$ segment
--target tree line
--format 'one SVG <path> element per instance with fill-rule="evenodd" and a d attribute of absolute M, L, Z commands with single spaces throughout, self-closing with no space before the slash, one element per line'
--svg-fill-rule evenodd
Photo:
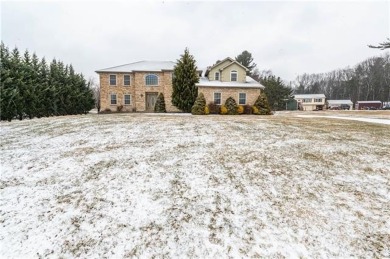
<path fill-rule="evenodd" d="M 66 115 L 85 114 L 94 107 L 94 101 L 93 94 L 83 75 L 75 72 L 72 65 L 67 65 L 58 60 L 54 59 L 48 65 L 44 57 L 39 59 L 34 52 L 31 56 L 27 49 L 22 56 L 16 46 L 11 52 L 2 41 L 0 49 L 0 57 L 1 61 L 0 66 L 0 114 L 1 120 L 23 119 L 28 118 Z"/>
<path fill-rule="evenodd" d="M 335 70 L 327 73 L 311 74 L 307 74 L 299 75 L 292 84 L 295 86 L 295 94 L 311 94 L 324 93 L 328 99 L 350 99 L 352 102 L 361 101 L 377 100 L 385 102 L 390 100 L 390 57 L 389 52 L 381 56 L 369 58 L 358 64 L 352 68 L 347 67 L 347 68 Z"/>

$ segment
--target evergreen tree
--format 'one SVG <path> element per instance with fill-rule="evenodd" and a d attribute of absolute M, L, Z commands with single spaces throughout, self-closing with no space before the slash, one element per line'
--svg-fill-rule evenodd
<path fill-rule="evenodd" d="M 190 112 L 193 105 L 197 96 L 197 88 L 195 85 L 199 80 L 197 72 L 196 62 L 193 56 L 189 54 L 188 48 L 186 48 L 184 53 L 178 61 L 174 68 L 172 84 L 173 84 L 172 100 L 172 104 L 181 110 L 185 112 Z"/>
<path fill-rule="evenodd" d="M 237 115 L 238 113 L 238 107 L 236 102 L 233 97 L 228 97 L 230 98 L 227 98 L 225 102 L 225 106 L 227 109 L 227 114 L 230 115 Z"/>
<path fill-rule="evenodd" d="M 160 113 L 165 113 L 166 111 L 166 109 L 164 97 L 163 93 L 159 93 L 159 94 L 156 101 L 154 109 L 155 112 Z"/>
<path fill-rule="evenodd" d="M 205 113 L 206 101 L 204 96 L 203 93 L 199 93 L 199 94 L 196 99 L 194 105 L 192 106 L 191 113 L 194 115 L 205 115 Z"/>
<path fill-rule="evenodd" d="M 256 107 L 258 111 L 258 114 L 263 115 L 271 115 L 271 109 L 270 109 L 266 94 L 263 92 L 261 92 L 261 93 L 258 97 L 254 105 L 254 107 Z"/>
<path fill-rule="evenodd" d="M 377 48 L 383 50 L 390 48 L 390 38 L 387 38 L 387 41 L 384 42 L 379 44 L 378 46 L 368 45 L 370 48 Z"/>
<path fill-rule="evenodd" d="M 40 61 L 35 53 L 31 56 L 26 49 L 22 59 L 16 46 L 11 54 L 7 47 L 1 42 L 0 51 L 0 64 L 1 68 L 0 75 L 0 114 L 1 120 L 6 120 L 10 121 L 15 118 L 21 119 L 56 115 L 79 114 L 87 113 L 94 105 L 94 101 L 92 91 L 84 78 L 82 74 L 76 74 L 71 66 L 66 65 L 62 62 L 54 59 L 48 67 L 44 58 Z"/>
<path fill-rule="evenodd" d="M 269 76 L 262 77 L 260 80 L 261 84 L 265 85 L 264 92 L 268 99 L 268 101 L 270 105 L 273 110 L 283 110 L 285 109 L 285 105 L 287 100 L 291 99 L 292 91 L 292 89 L 284 85 L 283 81 L 280 78 L 273 75 L 269 75 Z"/>
<path fill-rule="evenodd" d="M 236 61 L 240 63 L 248 69 L 247 74 L 247 75 L 251 76 L 252 74 L 253 69 L 255 69 L 256 65 L 257 64 L 253 62 L 252 54 L 249 52 L 245 50 L 235 58 Z"/>

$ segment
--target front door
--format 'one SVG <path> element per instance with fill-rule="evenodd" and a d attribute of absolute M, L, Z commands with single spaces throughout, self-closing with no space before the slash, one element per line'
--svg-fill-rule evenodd
<path fill-rule="evenodd" d="M 154 111 L 154 107 L 156 102 L 158 93 L 146 93 L 146 111 Z"/>

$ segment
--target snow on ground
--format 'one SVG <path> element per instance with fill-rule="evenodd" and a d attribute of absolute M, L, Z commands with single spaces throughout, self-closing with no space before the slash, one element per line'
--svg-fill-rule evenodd
<path fill-rule="evenodd" d="M 116 258 L 129 257 L 196 257 L 200 258 L 223 257 L 303 257 L 307 258 L 330 257 L 390 257 L 390 129 L 387 125 L 319 118 L 305 118 L 283 114 L 276 116 L 199 116 L 132 114 L 71 116 L 1 123 L 0 232 L 0 258 L 50 257 Z"/>
<path fill-rule="evenodd" d="M 297 115 L 298 117 L 315 118 L 328 118 L 335 119 L 352 120 L 365 122 L 374 123 L 378 123 L 388 125 L 390 125 L 390 119 L 369 118 L 355 117 L 336 116 L 327 116 L 309 115 Z"/>

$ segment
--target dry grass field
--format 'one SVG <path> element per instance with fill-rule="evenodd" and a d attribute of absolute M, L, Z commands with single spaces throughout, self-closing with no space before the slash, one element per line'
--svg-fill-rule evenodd
<path fill-rule="evenodd" d="M 1 123 L 0 232 L 0 258 L 47 258 L 71 257 L 94 258 L 152 257 L 183 258 L 300 257 L 307 258 L 342 257 L 381 258 L 390 257 L 390 125 L 384 124 L 390 120 L 390 111 L 331 111 L 327 112 L 281 112 L 271 116 L 195 116 L 179 114 L 123 114 L 72 116 L 48 118 Z M 380 119 L 373 122 L 332 118 L 336 116 L 357 119 Z"/>

